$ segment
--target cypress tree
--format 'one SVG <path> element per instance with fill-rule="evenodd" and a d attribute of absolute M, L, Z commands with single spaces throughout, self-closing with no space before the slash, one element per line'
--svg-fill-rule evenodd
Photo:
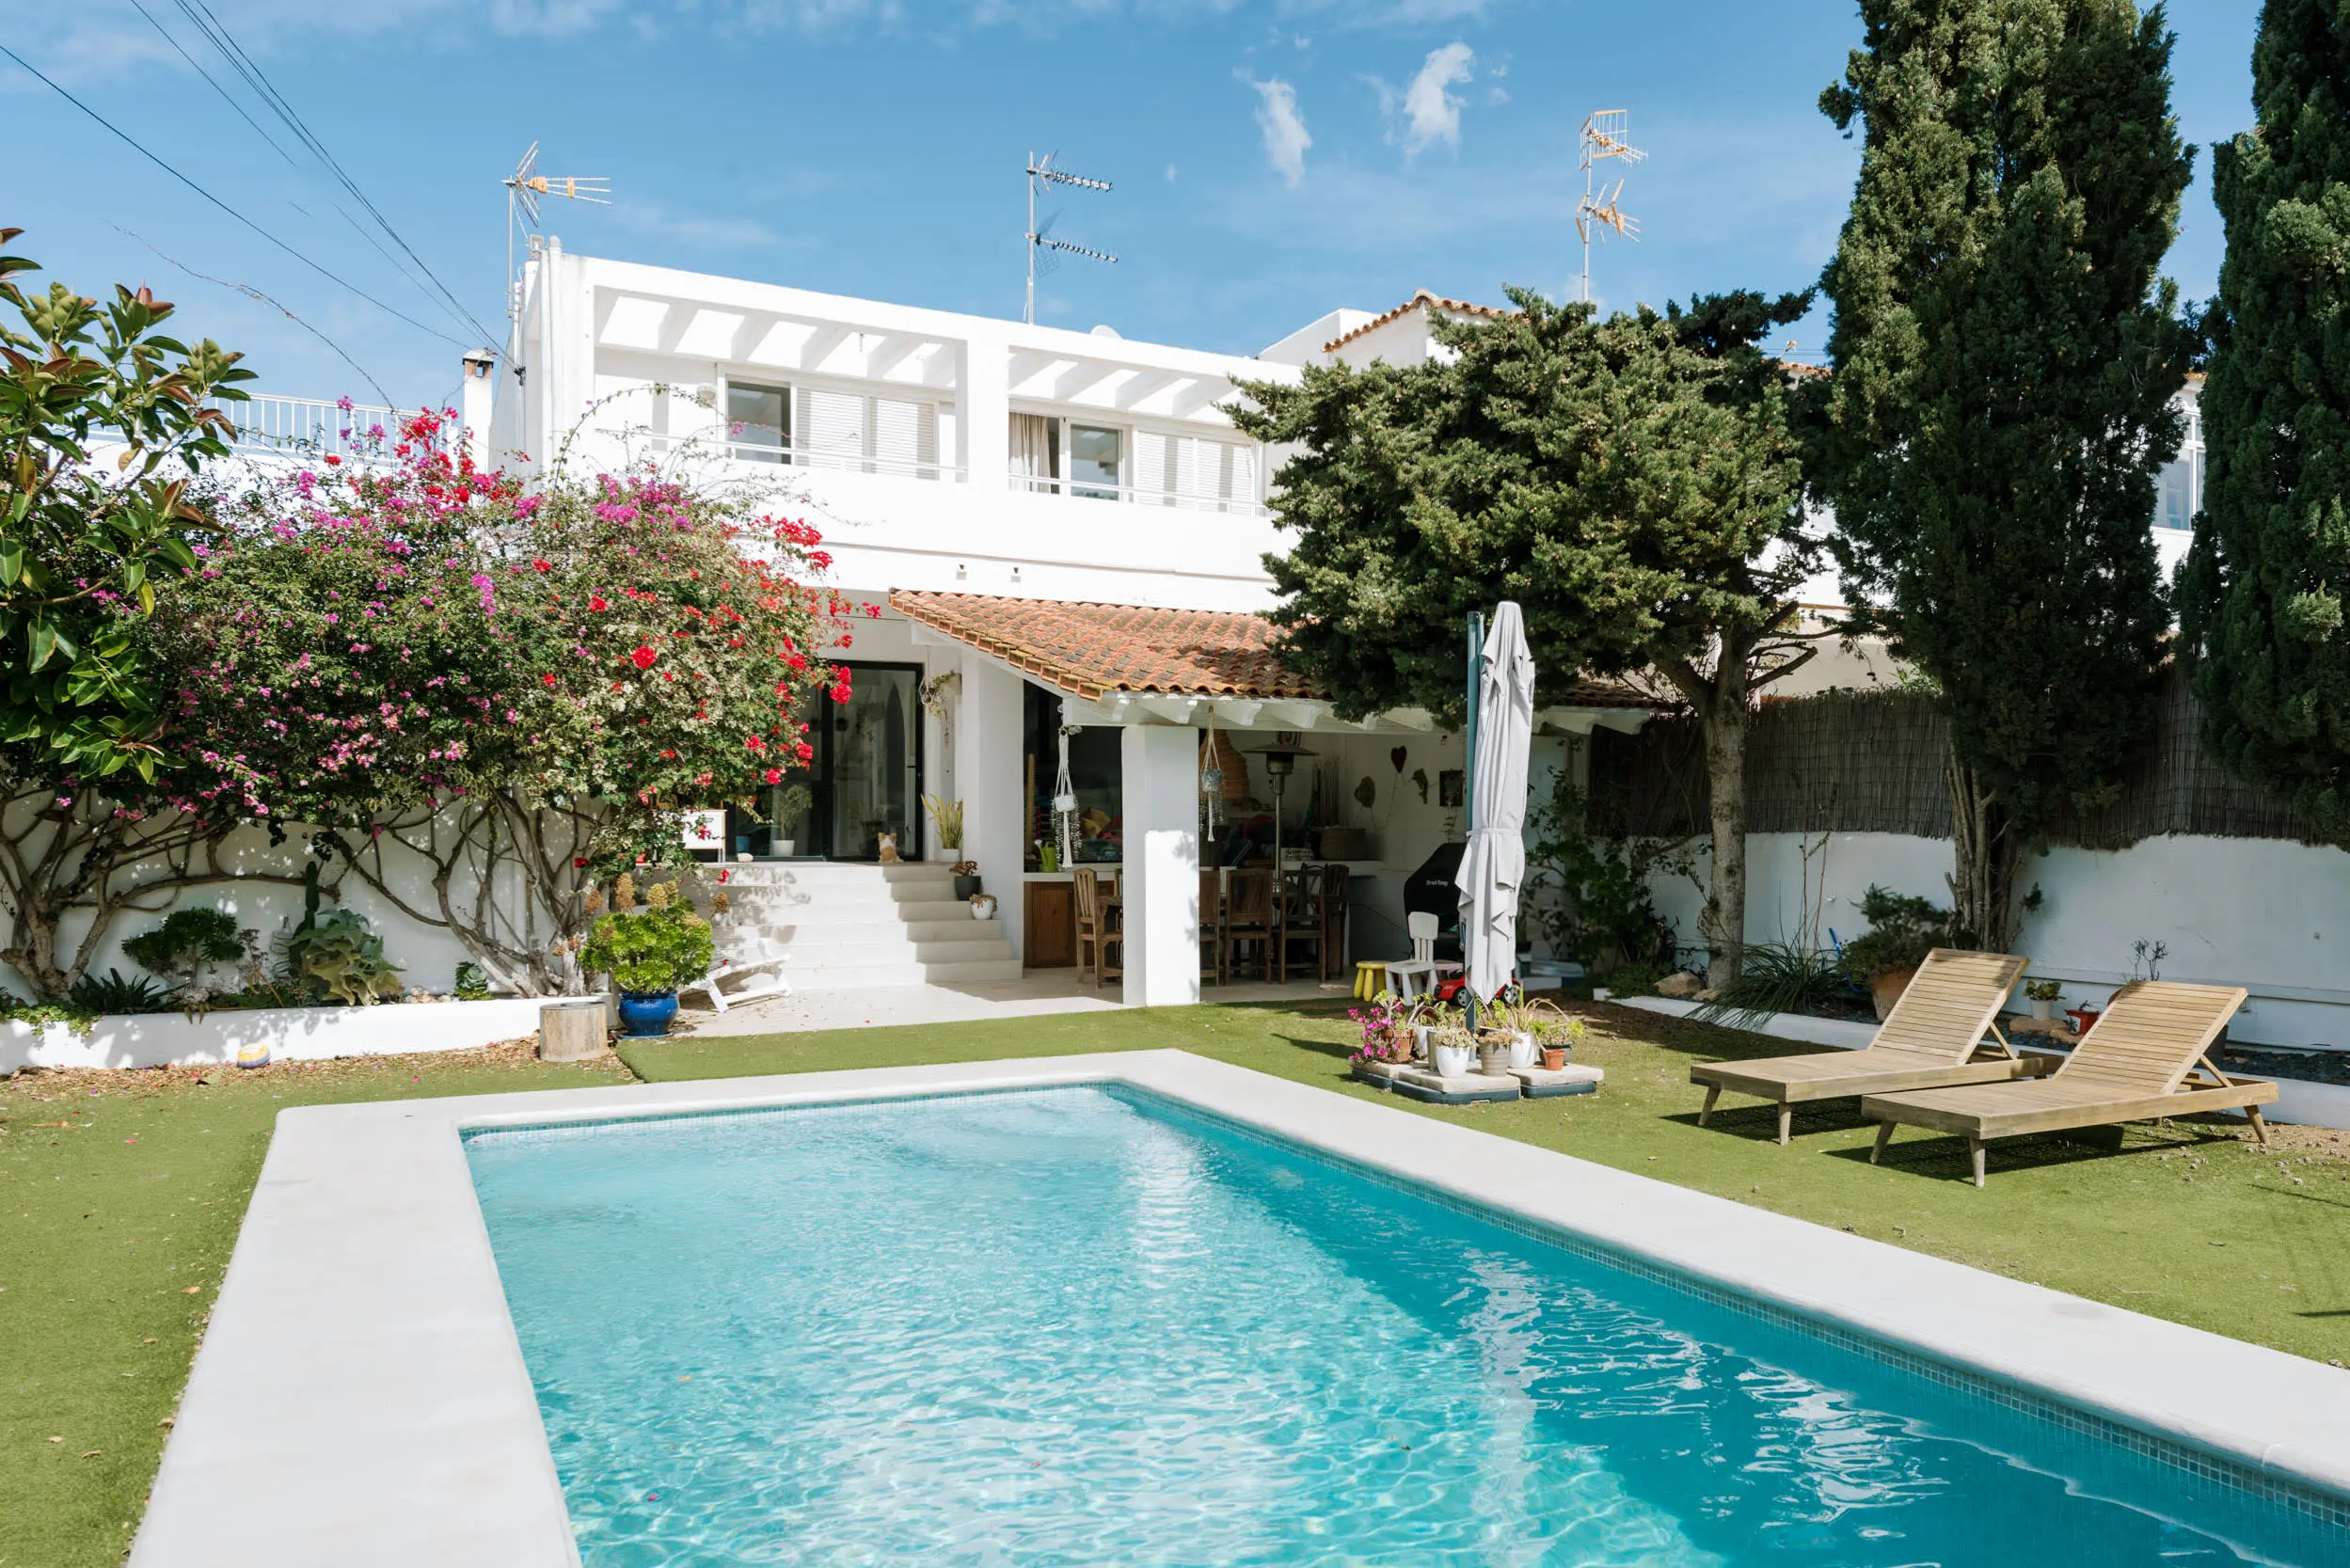
<path fill-rule="evenodd" d="M 1864 0 L 1865 42 L 1820 106 L 1840 127 L 1866 126 L 1864 159 L 1852 205 L 1822 284 L 1836 307 L 1818 429 L 1821 493 L 1836 511 L 1835 546 L 1857 629 L 1881 630 L 1937 690 L 1951 729 L 1955 904 L 1963 923 L 1988 946 L 2011 943 L 2016 863 L 2054 811 L 2107 798 L 2126 755 L 2152 729 L 2156 665 L 2168 614 L 2150 531 L 2157 469 L 2176 452 L 2182 422 L 2170 404 L 2189 366 L 2195 335 L 2177 316 L 2175 286 L 2156 277 L 2192 166 L 2168 107 L 2170 37 L 2159 6 L 2142 14 L 2131 0 Z"/>
<path fill-rule="evenodd" d="M 2207 450 L 2205 501 L 2181 594 L 2186 638 L 2200 656 L 2197 674 L 2210 746 L 2226 766 L 2282 791 L 2330 838 L 2350 843 L 2350 645 L 2343 633 L 2343 594 L 2350 570 L 2350 7 L 2338 0 L 2270 0 L 2263 8 L 2253 59 L 2256 128 L 2215 148 L 2215 197 L 2225 222 L 2227 246 L 2216 302 L 2206 317 L 2212 354 L 2201 404 Z"/>

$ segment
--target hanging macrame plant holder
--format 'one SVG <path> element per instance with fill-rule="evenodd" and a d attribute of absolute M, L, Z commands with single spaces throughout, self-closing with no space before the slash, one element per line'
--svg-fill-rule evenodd
<path fill-rule="evenodd" d="M 1051 803 L 1053 832 L 1059 848 L 1060 864 L 1073 867 L 1079 823 L 1078 804 L 1071 771 L 1070 740 L 1081 728 L 1065 722 L 1058 729 L 1057 761 L 1058 769 Z"/>
<path fill-rule="evenodd" d="M 1202 839 L 1214 839 L 1222 822 L 1224 773 L 1216 748 L 1216 732 L 1211 722 L 1201 749 L 1201 765 L 1199 779 L 1200 800 L 1201 833 Z"/>

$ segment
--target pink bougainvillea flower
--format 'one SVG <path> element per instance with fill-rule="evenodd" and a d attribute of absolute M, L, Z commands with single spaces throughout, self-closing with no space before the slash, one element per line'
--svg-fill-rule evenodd
<path fill-rule="evenodd" d="M 656 661 L 659 657 L 657 651 L 650 646 L 640 644 L 629 656 L 636 667 L 641 670 L 649 669 Z"/>

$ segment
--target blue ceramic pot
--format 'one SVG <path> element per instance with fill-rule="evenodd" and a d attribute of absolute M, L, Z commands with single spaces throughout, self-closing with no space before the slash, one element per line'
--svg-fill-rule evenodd
<path fill-rule="evenodd" d="M 622 993 L 618 1006 L 623 1036 L 629 1037 L 659 1037 L 667 1034 L 679 1006 L 676 993 L 673 990 L 655 993 Z"/>

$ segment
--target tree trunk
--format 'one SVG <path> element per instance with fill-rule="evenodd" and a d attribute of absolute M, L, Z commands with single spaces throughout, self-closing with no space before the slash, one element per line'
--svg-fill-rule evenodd
<path fill-rule="evenodd" d="M 1718 989 L 1736 978 L 1743 952 L 1747 875 L 1746 853 L 1745 758 L 1751 717 L 1742 680 L 1730 691 L 1718 690 L 1701 715 L 1709 792 L 1710 863 L 1708 895 L 1700 917 L 1699 932 L 1708 948 L 1707 985 Z"/>
<path fill-rule="evenodd" d="M 1954 868 L 1951 882 L 1954 911 L 1960 925 L 1973 934 L 1986 951 L 2006 953 L 2014 943 L 2014 885 L 2021 849 L 2008 811 L 1977 773 L 1952 754 L 1945 765 L 1953 811 Z"/>

